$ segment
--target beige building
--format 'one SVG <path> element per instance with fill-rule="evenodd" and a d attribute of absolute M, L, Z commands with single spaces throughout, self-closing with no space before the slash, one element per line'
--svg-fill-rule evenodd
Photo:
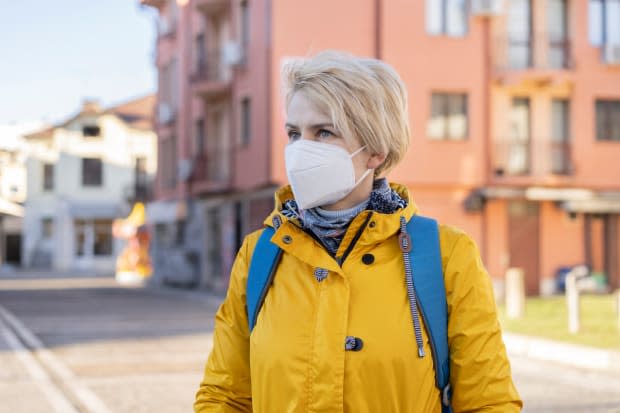
<path fill-rule="evenodd" d="M 0 125 L 0 271 L 10 271 L 15 267 L 20 265 L 21 259 L 22 228 L 23 206 L 27 191 L 26 167 L 27 149 L 23 135 L 43 127 L 42 123 L 38 122 L 31 123 Z"/>
<path fill-rule="evenodd" d="M 157 167 L 156 139 L 151 127 L 154 96 L 147 96 L 105 110 L 94 102 L 85 102 L 79 113 L 62 123 L 26 136 L 29 156 L 27 162 L 28 192 L 26 196 L 23 237 L 23 263 L 25 267 L 49 268 L 58 271 L 85 271 L 99 273 L 114 273 L 116 255 L 122 249 L 122 242 L 112 237 L 112 221 L 128 214 L 132 202 L 146 201 L 150 195 L 150 185 Z"/>

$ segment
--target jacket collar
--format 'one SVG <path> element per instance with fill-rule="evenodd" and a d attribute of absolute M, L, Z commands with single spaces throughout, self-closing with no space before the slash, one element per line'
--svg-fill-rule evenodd
<path fill-rule="evenodd" d="M 372 213 L 367 229 L 357 242 L 361 245 L 365 245 L 372 244 L 383 241 L 396 233 L 400 230 L 400 216 L 404 217 L 408 221 L 414 215 L 418 213 L 418 209 L 411 197 L 409 190 L 403 185 L 395 183 L 390 183 L 390 187 L 397 192 L 400 196 L 408 201 L 408 206 L 391 214 L 385 214 L 369 211 L 362 212 L 354 221 L 363 221 L 361 215 Z M 297 222 L 289 219 L 281 213 L 284 202 L 294 198 L 291 186 L 287 185 L 282 187 L 275 192 L 274 199 L 275 207 L 271 214 L 265 219 L 264 224 L 267 226 L 274 226 L 274 222 L 279 220 L 282 224 L 299 226 Z"/>

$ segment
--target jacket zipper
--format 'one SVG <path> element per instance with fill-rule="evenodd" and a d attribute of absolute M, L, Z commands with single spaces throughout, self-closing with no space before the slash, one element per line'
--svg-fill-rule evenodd
<path fill-rule="evenodd" d="M 366 218 L 364 222 L 355 235 L 353 239 L 345 251 L 342 256 L 336 259 L 338 265 L 342 267 L 342 265 L 346 259 L 353 249 L 356 243 L 369 223 L 372 216 L 374 212 L 370 212 Z"/>

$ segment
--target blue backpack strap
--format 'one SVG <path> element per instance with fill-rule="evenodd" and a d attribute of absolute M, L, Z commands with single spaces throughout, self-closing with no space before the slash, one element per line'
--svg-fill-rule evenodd
<path fill-rule="evenodd" d="M 266 227 L 263 231 L 255 247 L 250 264 L 248 275 L 246 290 L 246 307 L 250 334 L 256 324 L 258 315 L 270 286 L 273 280 L 282 251 L 279 247 L 270 241 L 272 237 L 275 233 L 275 229 L 271 227 Z"/>
<path fill-rule="evenodd" d="M 448 312 L 445 287 L 443 275 L 438 223 L 430 218 L 414 215 L 407 224 L 407 232 L 411 239 L 412 248 L 408 251 L 413 272 L 417 302 L 425 324 L 429 337 L 435 369 L 436 385 L 442 395 L 442 413 L 451 413 L 450 400 L 451 395 L 450 384 L 450 367 L 447 326 L 448 322 Z"/>

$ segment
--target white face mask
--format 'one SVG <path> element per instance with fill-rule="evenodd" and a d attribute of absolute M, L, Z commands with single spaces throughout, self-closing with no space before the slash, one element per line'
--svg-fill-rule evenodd
<path fill-rule="evenodd" d="M 296 202 L 301 209 L 308 209 L 318 206 L 330 205 L 346 197 L 373 169 L 368 169 L 356 183 L 355 172 L 352 158 L 363 150 L 365 146 L 350 154 L 344 149 L 336 145 L 306 140 L 300 140 L 287 145 L 285 149 L 285 161 L 288 179 L 292 187 Z"/>

